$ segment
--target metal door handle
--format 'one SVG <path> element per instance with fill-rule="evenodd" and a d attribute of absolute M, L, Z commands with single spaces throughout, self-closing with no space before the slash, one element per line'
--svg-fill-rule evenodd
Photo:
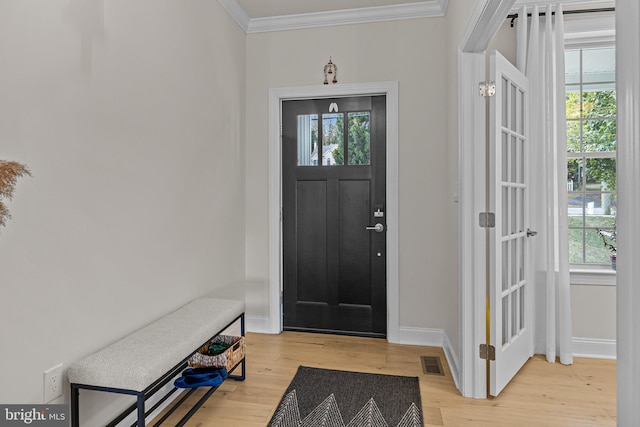
<path fill-rule="evenodd" d="M 378 223 L 373 226 L 367 226 L 366 229 L 369 230 L 373 230 L 377 232 L 378 233 L 380 233 L 384 231 L 384 225 L 380 223 Z"/>
<path fill-rule="evenodd" d="M 537 231 L 529 230 L 531 229 L 527 228 L 527 237 L 532 237 L 537 235 L 538 233 Z"/>

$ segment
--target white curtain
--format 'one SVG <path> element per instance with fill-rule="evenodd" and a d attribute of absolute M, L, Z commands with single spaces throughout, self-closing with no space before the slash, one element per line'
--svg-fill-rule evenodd
<path fill-rule="evenodd" d="M 562 364 L 573 364 L 571 344 L 572 337 L 567 228 L 567 181 L 566 120 L 564 54 L 564 38 L 562 4 L 540 6 L 536 4 L 532 8 L 529 29 L 527 29 L 527 6 L 522 7 L 518 20 L 517 65 L 529 78 L 530 122 L 530 151 L 532 160 L 531 193 L 531 209 L 532 229 L 538 232 L 537 236 L 532 238 L 535 304 L 535 353 L 546 355 L 548 361 L 554 363 L 558 354 Z"/>

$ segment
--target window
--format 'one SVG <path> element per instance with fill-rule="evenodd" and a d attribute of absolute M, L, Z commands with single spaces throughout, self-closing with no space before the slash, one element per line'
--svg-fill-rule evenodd
<path fill-rule="evenodd" d="M 319 162 L 323 166 L 370 165 L 370 111 L 357 112 L 302 115 L 298 115 L 298 166 L 317 166 Z M 318 144 L 323 148 L 320 162 L 318 155 Z"/>
<path fill-rule="evenodd" d="M 573 264 L 609 265 L 611 261 L 610 256 L 614 253 L 603 242 L 613 243 L 610 236 L 615 232 L 616 206 L 616 106 L 615 81 L 615 49 L 611 47 L 568 50 L 565 53 L 566 71 L 567 151 L 568 163 L 567 189 L 568 193 L 568 220 L 569 260 Z"/>

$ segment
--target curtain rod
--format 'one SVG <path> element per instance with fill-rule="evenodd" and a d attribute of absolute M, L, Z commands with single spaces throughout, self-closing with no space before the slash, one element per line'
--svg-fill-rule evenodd
<path fill-rule="evenodd" d="M 611 7 L 609 8 L 601 8 L 587 9 L 571 10 L 563 11 L 563 15 L 578 14 L 590 13 L 609 12 L 615 12 L 615 7 Z M 511 19 L 510 27 L 514 27 L 514 22 L 518 17 L 518 13 L 507 15 L 507 19 Z M 538 14 L 541 16 L 545 16 L 545 12 Z M 527 17 L 531 17 L 531 13 L 527 13 Z M 551 15 L 555 15 L 555 10 Z"/>

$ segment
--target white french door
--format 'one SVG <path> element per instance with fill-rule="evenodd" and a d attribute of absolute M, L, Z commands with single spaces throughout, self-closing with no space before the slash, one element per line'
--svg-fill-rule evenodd
<path fill-rule="evenodd" d="M 490 361 L 489 392 L 496 397 L 533 354 L 533 292 L 530 277 L 530 235 L 534 235 L 529 229 L 529 166 L 528 79 L 498 52 L 494 51 L 490 56 L 490 79 L 495 82 L 496 92 L 490 102 L 490 210 L 495 213 L 495 226 L 490 233 L 490 282 L 489 286 L 490 332 L 489 341 L 495 349 L 495 360 Z"/>

